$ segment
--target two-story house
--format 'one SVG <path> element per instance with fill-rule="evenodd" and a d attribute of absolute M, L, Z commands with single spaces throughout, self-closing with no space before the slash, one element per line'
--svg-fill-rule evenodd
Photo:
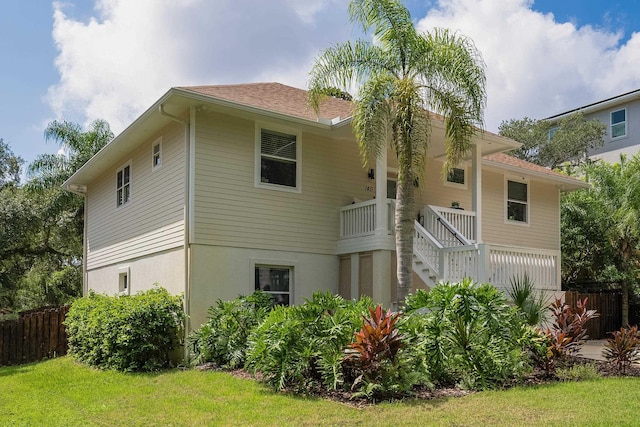
<path fill-rule="evenodd" d="M 322 106 L 318 115 L 308 106 L 306 91 L 276 83 L 172 88 L 64 183 L 69 190 L 85 196 L 84 292 L 131 293 L 151 287 L 156 282 L 176 294 L 183 293 L 192 328 L 206 320 L 207 308 L 219 298 L 228 299 L 260 289 L 270 292 L 281 304 L 300 303 L 315 291 L 330 291 L 351 298 L 365 294 L 388 306 L 395 301 L 394 191 L 397 166 L 393 152 L 383 152 L 369 167 L 363 167 L 351 126 L 352 103 L 331 97 Z M 540 288 L 560 291 L 560 193 L 586 187 L 583 182 L 503 154 L 519 145 L 512 140 L 487 132 L 477 132 L 472 155 L 444 180 L 440 175 L 445 155 L 443 120 L 434 116 L 424 182 L 417 188 L 414 257 L 415 287 L 429 287 L 441 280 L 457 281 L 467 276 L 505 288 L 513 277 L 527 273 Z"/>
<path fill-rule="evenodd" d="M 604 137 L 604 145 L 590 152 L 589 157 L 593 159 L 600 159 L 612 163 L 619 161 L 621 154 L 634 155 L 640 150 L 640 89 L 582 106 L 544 119 L 554 124 L 563 118 L 577 112 L 582 112 L 587 120 L 596 119 L 607 125 L 607 131 Z"/>

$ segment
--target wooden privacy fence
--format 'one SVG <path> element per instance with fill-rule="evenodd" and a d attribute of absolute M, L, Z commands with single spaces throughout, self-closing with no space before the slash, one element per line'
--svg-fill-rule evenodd
<path fill-rule="evenodd" d="M 67 351 L 67 339 L 64 321 L 70 306 L 66 305 L 61 307 L 38 309 L 20 313 L 18 320 L 8 320 L 0 323 L 0 366 L 22 364 L 65 355 Z"/>
<path fill-rule="evenodd" d="M 587 298 L 587 308 L 597 310 L 601 317 L 589 320 L 587 324 L 587 332 L 589 339 L 605 339 L 610 337 L 609 332 L 615 331 L 620 329 L 622 320 L 622 294 L 617 292 L 597 293 L 581 293 L 573 291 L 567 291 L 565 294 L 565 302 L 572 307 L 576 307 L 577 300 Z"/>

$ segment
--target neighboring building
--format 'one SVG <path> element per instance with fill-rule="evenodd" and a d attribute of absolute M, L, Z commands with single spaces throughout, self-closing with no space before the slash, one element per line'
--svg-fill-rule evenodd
<path fill-rule="evenodd" d="M 393 201 L 397 168 L 393 152 L 383 153 L 370 168 L 363 168 L 351 127 L 351 102 L 331 97 L 322 106 L 318 117 L 307 105 L 307 91 L 275 83 L 172 88 L 65 183 L 67 189 L 85 195 L 84 288 L 109 293 L 130 293 L 151 287 L 155 281 L 175 294 L 183 292 L 193 328 L 206 319 L 207 308 L 218 299 L 231 299 L 259 288 L 272 293 L 282 303 L 301 303 L 316 290 L 338 292 L 349 299 L 365 293 L 386 306 L 394 302 L 396 287 Z M 586 187 L 585 183 L 501 153 L 519 146 L 516 142 L 485 131 L 475 137 L 473 155 L 442 182 L 441 171 L 445 154 L 443 121 L 435 116 L 424 183 L 416 192 L 415 287 L 428 287 L 440 280 L 455 281 L 467 276 L 505 287 L 514 276 L 527 273 L 540 288 L 560 290 L 560 193 Z"/>
<path fill-rule="evenodd" d="M 611 163 L 618 162 L 621 154 L 634 155 L 640 150 L 640 89 L 567 111 L 544 119 L 553 123 L 576 112 L 582 112 L 587 120 L 597 119 L 608 126 L 604 139 L 604 145 L 590 152 L 589 157 L 593 159 L 601 159 Z"/>

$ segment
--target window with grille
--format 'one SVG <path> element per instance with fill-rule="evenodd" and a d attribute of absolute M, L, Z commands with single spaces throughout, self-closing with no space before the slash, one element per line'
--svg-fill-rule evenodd
<path fill-rule="evenodd" d="M 117 171 L 116 185 L 117 207 L 120 207 L 130 202 L 131 198 L 131 164 L 129 163 Z"/>
<path fill-rule="evenodd" d="M 161 140 L 157 140 L 152 146 L 152 169 L 156 169 L 160 167 L 162 163 L 162 149 Z"/>

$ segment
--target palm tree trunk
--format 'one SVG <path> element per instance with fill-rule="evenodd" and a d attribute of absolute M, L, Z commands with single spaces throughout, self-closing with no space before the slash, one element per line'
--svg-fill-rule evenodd
<path fill-rule="evenodd" d="M 628 280 L 623 280 L 622 283 L 622 326 L 626 327 L 629 323 L 629 288 L 630 288 Z"/>
<path fill-rule="evenodd" d="M 399 306 L 403 306 L 406 296 L 411 292 L 413 277 L 413 267 L 412 263 L 413 257 L 414 217 L 415 204 L 414 195 L 413 175 L 409 168 L 400 167 L 398 176 L 395 217 L 395 231 L 397 262 L 397 275 L 398 283 L 396 300 Z"/>

